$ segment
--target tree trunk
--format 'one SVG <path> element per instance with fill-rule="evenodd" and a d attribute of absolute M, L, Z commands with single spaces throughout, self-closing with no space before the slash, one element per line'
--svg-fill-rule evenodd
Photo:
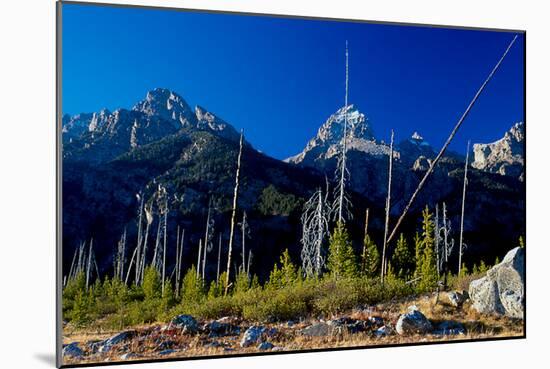
<path fill-rule="evenodd" d="M 389 159 L 388 178 L 388 183 L 386 203 L 385 210 L 385 222 L 383 244 L 381 272 L 381 279 L 383 280 L 386 273 L 386 252 L 388 241 L 387 237 L 388 235 L 389 222 L 389 218 L 391 198 L 391 189 L 392 175 L 393 153 L 393 148 L 394 132 L 395 131 L 391 130 L 390 149 Z"/>
<path fill-rule="evenodd" d="M 462 266 L 463 242 L 463 227 L 464 223 L 465 205 L 465 200 L 467 184 L 468 163 L 469 159 L 469 153 L 470 141 L 468 141 L 467 148 L 465 165 L 464 169 L 463 190 L 462 196 L 461 215 L 460 227 L 459 246 L 458 270 L 458 274 L 460 274 Z"/>
<path fill-rule="evenodd" d="M 234 191 L 232 211 L 231 218 L 229 243 L 228 256 L 227 269 L 225 289 L 224 294 L 227 295 L 229 286 L 230 274 L 230 270 L 232 250 L 234 233 L 235 219 L 236 214 L 238 197 L 239 181 L 240 170 L 242 154 L 243 142 L 243 131 L 241 130 L 239 145 L 239 152 L 237 160 L 237 165 Z"/>
<path fill-rule="evenodd" d="M 504 53 L 481 86 L 476 93 L 461 117 L 454 127 L 445 143 L 434 160 L 433 160 L 424 176 L 413 193 L 409 201 L 405 207 L 401 215 L 395 225 L 388 239 L 388 243 L 395 235 L 399 227 L 419 193 L 438 162 L 443 155 L 465 119 L 475 104 L 481 94 L 499 67 L 513 45 L 517 38 L 517 34 L 510 43 Z"/>

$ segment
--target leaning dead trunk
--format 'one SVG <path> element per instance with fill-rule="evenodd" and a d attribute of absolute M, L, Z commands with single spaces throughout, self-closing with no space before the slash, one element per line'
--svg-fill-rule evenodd
<path fill-rule="evenodd" d="M 239 181 L 241 161 L 242 156 L 243 142 L 243 131 L 241 130 L 239 145 L 239 151 L 237 161 L 237 167 L 236 172 L 234 192 L 232 210 L 230 228 L 230 230 L 228 256 L 227 268 L 224 294 L 227 295 L 228 290 L 229 286 L 231 261 L 233 241 L 234 236 L 235 218 L 236 214 L 238 197 Z"/>
<path fill-rule="evenodd" d="M 513 45 L 517 38 L 517 34 L 510 43 L 504 53 L 476 93 L 461 117 L 455 125 L 448 138 L 436 157 L 430 165 L 427 171 L 418 185 L 397 221 L 388 239 L 389 243 L 396 234 L 398 229 L 422 188 L 438 162 L 443 155 L 465 119 L 475 104 L 481 94 L 499 67 Z"/>

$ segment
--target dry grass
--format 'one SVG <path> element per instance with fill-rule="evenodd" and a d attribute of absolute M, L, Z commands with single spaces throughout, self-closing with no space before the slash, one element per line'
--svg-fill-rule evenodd
<path fill-rule="evenodd" d="M 306 320 L 291 326 L 284 324 L 263 324 L 268 327 L 277 329 L 277 333 L 268 340 L 282 351 L 289 351 L 348 347 L 405 344 L 424 342 L 446 342 L 455 340 L 486 339 L 501 337 L 519 337 L 523 335 L 523 322 L 505 317 L 489 316 L 479 314 L 469 307 L 468 303 L 459 309 L 445 302 L 443 296 L 436 305 L 434 294 L 394 302 L 381 304 L 371 307 L 368 312 L 363 310 L 349 312 L 340 316 L 349 316 L 356 319 L 366 319 L 370 316 L 382 317 L 385 323 L 394 326 L 400 314 L 407 311 L 407 307 L 414 304 L 434 323 L 451 320 L 462 323 L 468 333 L 464 335 L 449 336 L 423 335 L 410 335 L 402 336 L 395 334 L 377 338 L 372 332 L 365 332 L 350 334 L 346 332 L 322 337 L 310 337 L 299 334 L 299 330 L 316 321 L 312 319 Z M 210 338 L 204 334 L 193 335 L 183 334 L 177 330 L 162 330 L 163 323 L 133 327 L 139 333 L 137 337 L 124 344 L 120 344 L 107 353 L 93 353 L 84 343 L 94 340 L 102 340 L 111 336 L 116 332 L 98 331 L 72 331 L 67 327 L 64 338 L 64 343 L 77 342 L 86 354 L 85 359 L 76 359 L 66 358 L 66 363 L 88 363 L 110 361 L 122 361 L 121 356 L 123 352 L 131 352 L 137 356 L 123 360 L 135 360 L 242 354 L 260 352 L 255 346 L 241 348 L 239 343 L 245 329 L 254 323 L 234 319 L 231 323 L 241 327 L 241 335 Z M 161 356 L 159 345 L 168 342 L 165 348 L 173 348 L 174 352 Z M 219 345 L 216 347 L 209 346 L 214 342 Z"/>

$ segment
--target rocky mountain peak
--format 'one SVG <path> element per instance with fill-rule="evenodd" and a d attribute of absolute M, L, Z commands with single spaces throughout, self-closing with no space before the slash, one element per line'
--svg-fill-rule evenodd
<path fill-rule="evenodd" d="M 347 115 L 347 137 L 370 140 L 375 138 L 367 117 L 352 104 L 339 109 L 327 119 L 327 120 L 320 128 L 316 137 L 319 141 L 329 143 L 335 143 L 340 142 L 344 134 L 344 125 Z"/>
<path fill-rule="evenodd" d="M 148 92 L 147 93 L 145 99 L 137 103 L 132 110 L 141 112 L 149 116 L 157 116 L 173 123 L 175 128 L 179 128 L 187 126 L 194 126 L 196 123 L 196 116 L 185 100 L 178 94 L 170 90 L 163 88 L 156 88 Z"/>
<path fill-rule="evenodd" d="M 197 121 L 197 128 L 203 130 L 209 130 L 225 138 L 236 141 L 239 140 L 239 133 L 229 124 L 214 114 L 202 107 L 197 105 L 195 108 L 195 114 Z"/>
<path fill-rule="evenodd" d="M 354 150 L 361 151 L 375 155 L 388 154 L 389 148 L 387 145 L 376 142 L 372 128 L 367 117 L 352 104 L 339 109 L 326 120 L 324 124 L 320 127 L 316 136 L 310 140 L 302 152 L 292 157 L 286 159 L 285 161 L 297 164 L 304 162 L 312 162 L 318 159 L 327 159 L 337 154 L 344 135 L 344 126 L 347 119 L 347 144 L 349 150 Z"/>
<path fill-rule="evenodd" d="M 492 143 L 484 144 L 473 144 L 474 160 L 472 163 L 472 167 L 493 173 L 498 173 L 502 175 L 510 175 L 522 179 L 524 170 L 524 151 L 525 129 L 523 121 L 516 123 L 506 132 L 502 138 Z"/>

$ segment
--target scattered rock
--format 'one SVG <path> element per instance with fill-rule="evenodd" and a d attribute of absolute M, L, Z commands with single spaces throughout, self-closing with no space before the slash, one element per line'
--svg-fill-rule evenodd
<path fill-rule="evenodd" d="M 464 327 L 461 323 L 454 321 L 445 321 L 439 324 L 438 324 L 435 330 L 431 332 L 431 334 L 438 335 L 463 335 L 467 332 L 466 331 Z"/>
<path fill-rule="evenodd" d="M 213 341 L 205 345 L 206 347 L 215 348 L 219 347 L 223 347 L 223 343 L 222 345 L 221 343 L 217 341 Z"/>
<path fill-rule="evenodd" d="M 364 331 L 367 329 L 367 325 L 368 323 L 362 320 L 353 319 L 348 317 L 342 317 L 337 319 L 329 321 L 328 324 L 334 327 L 338 328 L 339 331 L 345 330 L 349 333 L 356 333 Z"/>
<path fill-rule="evenodd" d="M 451 291 L 446 294 L 450 304 L 456 307 L 461 307 L 465 301 L 469 298 L 469 295 L 467 291 L 461 291 L 463 292 L 455 291 Z"/>
<path fill-rule="evenodd" d="M 217 320 L 209 323 L 204 326 L 204 330 L 209 331 L 209 337 L 215 337 L 233 335 L 238 335 L 240 332 L 240 328 L 232 325 L 233 324 L 222 322 Z"/>
<path fill-rule="evenodd" d="M 383 337 L 389 335 L 390 331 L 390 329 L 386 326 L 382 326 L 374 331 L 375 336 L 379 337 Z"/>
<path fill-rule="evenodd" d="M 181 314 L 183 315 L 179 315 L 172 319 L 170 326 L 176 327 L 182 329 L 183 333 L 194 333 L 198 331 L 198 324 L 195 318 L 189 315 L 187 315 Z"/>
<path fill-rule="evenodd" d="M 166 350 L 161 351 L 160 350 L 159 355 L 165 356 L 163 355 L 168 355 L 173 353 L 177 351 L 173 349 L 168 349 Z"/>
<path fill-rule="evenodd" d="M 113 346 L 121 343 L 134 337 L 136 333 L 135 331 L 123 331 L 103 341 L 97 342 L 92 348 L 93 352 L 97 351 L 101 353 L 109 352 Z"/>
<path fill-rule="evenodd" d="M 79 347 L 77 342 L 73 342 L 63 347 L 62 354 L 63 357 L 69 357 L 78 358 L 83 357 L 84 353 L 80 347 Z"/>
<path fill-rule="evenodd" d="M 268 350 L 272 350 L 274 346 L 272 343 L 268 342 L 261 342 L 257 347 L 258 349 L 263 351 Z"/>
<path fill-rule="evenodd" d="M 375 327 L 380 327 L 384 326 L 384 319 L 380 317 L 376 316 L 369 316 L 368 320 L 372 326 L 373 325 Z"/>
<path fill-rule="evenodd" d="M 489 270 L 485 277 L 472 281 L 469 287 L 469 294 L 472 301 L 472 307 L 479 312 L 484 314 L 505 315 L 510 317 L 523 319 L 524 315 L 524 292 L 525 288 L 524 249 L 520 247 L 516 247 L 507 253 L 502 262 L 496 265 Z"/>
<path fill-rule="evenodd" d="M 311 325 L 301 330 L 300 333 L 303 335 L 313 337 L 317 337 L 326 336 L 332 334 L 334 330 L 334 326 L 332 326 L 324 322 L 320 322 Z"/>
<path fill-rule="evenodd" d="M 429 332 L 432 330 L 432 326 L 429 320 L 420 312 L 416 306 L 410 306 L 408 312 L 400 316 L 398 320 L 396 325 L 396 329 L 397 333 L 401 335 L 408 334 L 424 334 Z"/>
<path fill-rule="evenodd" d="M 173 341 L 169 340 L 167 341 L 162 341 L 155 349 L 155 351 L 162 351 L 167 350 L 173 348 L 176 343 Z"/>
<path fill-rule="evenodd" d="M 260 340 L 262 335 L 265 331 L 265 327 L 261 326 L 250 326 L 245 332 L 240 344 L 241 347 L 246 347 L 250 346 L 254 344 Z"/>
<path fill-rule="evenodd" d="M 134 337 L 136 333 L 135 331 L 123 331 L 111 337 L 104 341 L 105 345 L 110 345 L 110 346 L 118 344 L 122 342 L 130 339 Z"/>
<path fill-rule="evenodd" d="M 127 360 L 140 357 L 141 356 L 135 353 L 129 352 L 120 356 L 120 359 L 123 360 Z"/>

